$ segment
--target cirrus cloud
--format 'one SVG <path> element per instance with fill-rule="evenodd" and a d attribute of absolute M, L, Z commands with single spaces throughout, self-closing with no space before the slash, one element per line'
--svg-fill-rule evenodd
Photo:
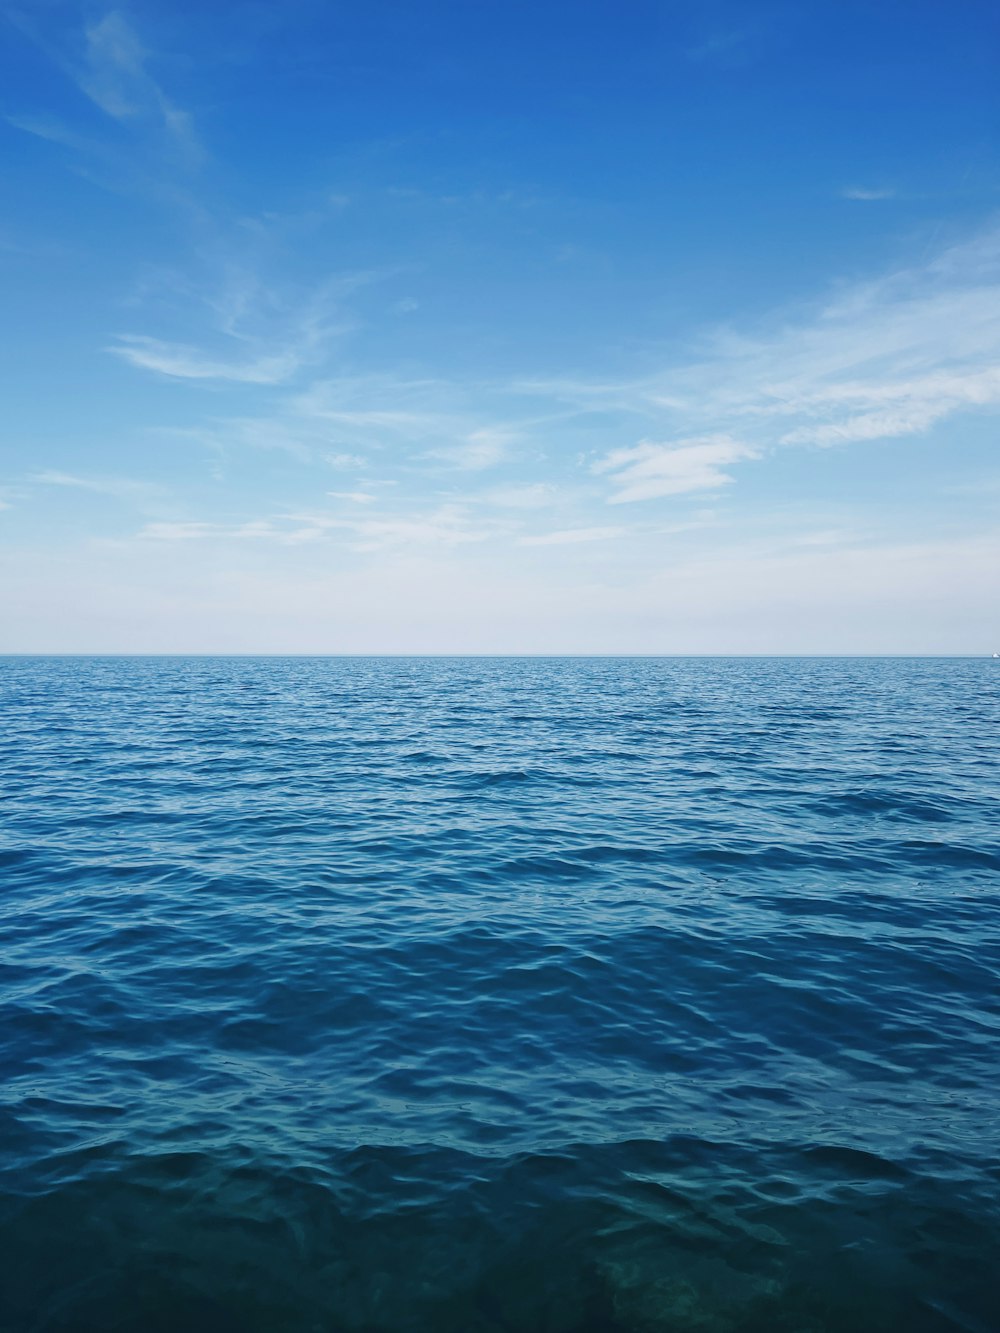
<path fill-rule="evenodd" d="M 592 472 L 608 475 L 616 490 L 608 502 L 617 504 L 714 489 L 730 483 L 733 479 L 725 469 L 732 464 L 759 457 L 755 450 L 725 434 L 665 443 L 644 440 L 634 447 L 614 450 L 593 465 Z"/>

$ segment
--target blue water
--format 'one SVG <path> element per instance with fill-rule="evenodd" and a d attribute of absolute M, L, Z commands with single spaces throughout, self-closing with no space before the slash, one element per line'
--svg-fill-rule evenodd
<path fill-rule="evenodd" d="M 968 660 L 2 659 L 0 918 L 0 1330 L 44 1331 L 566 1333 L 857 1333 L 997 1330 L 1000 1238 L 1000 876 L 1000 663 Z"/>

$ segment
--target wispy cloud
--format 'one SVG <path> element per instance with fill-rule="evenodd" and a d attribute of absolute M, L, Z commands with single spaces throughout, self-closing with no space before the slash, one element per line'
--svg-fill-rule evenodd
<path fill-rule="evenodd" d="M 864 283 L 842 286 L 824 303 L 792 310 L 758 330 L 719 329 L 701 339 L 701 355 L 639 379 L 546 380 L 456 384 L 441 379 L 373 374 L 324 378 L 280 399 L 271 417 L 222 419 L 199 432 L 211 447 L 246 446 L 280 448 L 307 462 L 325 461 L 338 468 L 401 466 L 411 480 L 422 474 L 431 483 L 443 465 L 461 474 L 517 465 L 517 477 L 461 498 L 463 504 L 517 509 L 586 504 L 587 484 L 571 472 L 572 449 L 594 477 L 607 479 L 610 503 L 621 504 L 716 491 L 731 485 L 739 465 L 765 458 L 776 449 L 861 444 L 927 432 L 961 412 L 994 410 L 1000 402 L 1000 230 L 994 228 L 919 263 Z M 299 355 L 207 362 L 163 345 L 134 340 L 125 346 L 134 359 L 157 360 L 160 371 L 228 377 L 250 383 L 279 384 L 301 367 Z M 238 347 L 248 347 L 246 315 L 235 298 L 223 304 Z M 608 432 L 635 431 L 634 442 L 601 452 L 600 439 Z M 582 510 L 561 515 L 561 530 L 592 527 Z M 544 483 L 529 470 L 548 453 Z M 344 490 L 370 491 L 369 483 Z"/>
<path fill-rule="evenodd" d="M 550 483 L 529 483 L 493 487 L 468 497 L 473 501 L 498 507 L 519 510 L 533 510 L 546 508 L 552 506 L 559 496 L 558 488 Z"/>
<path fill-rule="evenodd" d="M 439 377 L 384 373 L 321 375 L 309 382 L 304 372 L 325 354 L 342 317 L 342 296 L 373 275 L 343 275 L 318 293 L 266 283 L 236 263 L 215 289 L 196 295 L 214 336 L 211 349 L 129 333 L 113 350 L 136 366 L 178 379 L 294 387 L 272 397 L 268 414 L 216 419 L 187 433 L 222 453 L 237 447 L 280 449 L 308 464 L 368 472 L 329 496 L 347 505 L 369 505 L 390 469 L 426 506 L 440 502 L 443 471 L 474 474 L 503 466 L 502 484 L 447 499 L 452 509 L 429 509 L 421 516 L 364 514 L 368 528 L 352 527 L 353 539 L 369 550 L 408 540 L 455 544 L 481 540 L 471 515 L 487 506 L 515 511 L 559 506 L 550 533 L 535 541 L 515 524 L 507 529 L 511 539 L 539 545 L 586 539 L 559 534 L 606 531 L 587 507 L 595 495 L 617 505 L 718 491 L 731 486 L 741 465 L 765 458 L 776 449 L 858 444 L 926 432 L 964 411 L 993 410 L 1000 402 L 1000 229 L 994 228 L 934 256 L 867 282 L 840 286 L 823 302 L 786 311 L 753 329 L 719 328 L 703 336 L 694 356 L 642 377 L 455 383 Z M 294 540 L 311 540 L 334 529 L 331 520 L 304 525 Z"/>
<path fill-rule="evenodd" d="M 221 287 L 204 290 L 190 283 L 189 316 L 200 319 L 211 346 L 186 344 L 137 333 L 121 334 L 107 350 L 140 368 L 177 379 L 272 385 L 288 382 L 306 367 L 322 361 L 334 339 L 345 334 L 354 326 L 344 307 L 344 297 L 374 277 L 365 273 L 344 273 L 328 279 L 311 291 L 266 287 L 251 270 L 231 266 Z"/>
<path fill-rule="evenodd" d="M 878 279 L 841 288 L 825 304 L 789 313 L 761 332 L 721 329 L 702 340 L 702 356 L 639 380 L 600 383 L 557 380 L 519 383 L 518 391 L 565 404 L 580 423 L 612 413 L 645 421 L 648 437 L 634 447 L 615 450 L 597 463 L 595 472 L 612 475 L 618 487 L 615 502 L 707 489 L 726 483 L 731 463 L 763 457 L 780 447 L 873 441 L 922 433 L 966 410 L 995 410 L 1000 402 L 1000 229 L 994 227 L 919 264 L 891 272 Z"/>
<path fill-rule="evenodd" d="M 329 453 L 324 456 L 323 460 L 327 465 L 335 470 L 352 470 L 362 468 L 366 465 L 366 461 L 361 455 L 342 453 Z"/>
<path fill-rule="evenodd" d="M 112 11 L 86 29 L 86 65 L 79 77 L 80 88 L 104 111 L 117 120 L 132 121 L 153 118 L 192 165 L 201 160 L 203 151 L 196 135 L 191 115 L 173 102 L 147 70 L 149 54 L 122 13 Z"/>
<path fill-rule="evenodd" d="M 693 0 L 681 7 L 689 10 L 690 38 L 681 51 L 687 60 L 696 64 L 728 70 L 745 66 L 782 46 L 787 39 L 788 15 L 779 25 L 776 13 L 760 5 L 735 5 L 727 13 L 727 7 L 707 3 L 703 0 Z"/>
<path fill-rule="evenodd" d="M 355 549 L 362 551 L 377 551 L 396 547 L 429 546 L 451 547 L 484 542 L 508 532 L 504 524 L 484 523 L 462 506 L 446 504 L 423 513 L 382 515 L 370 518 L 342 522 L 337 525 L 348 529 L 353 536 Z"/>
<path fill-rule="evenodd" d="M 320 429 L 328 436 L 334 430 L 340 440 L 353 442 L 362 447 L 403 440 L 426 447 L 430 442 L 460 440 L 475 427 L 466 416 L 450 385 L 437 379 L 379 374 L 341 376 L 319 379 L 287 401 L 284 416 L 289 425 L 309 432 Z"/>
<path fill-rule="evenodd" d="M 290 378 L 301 365 L 300 357 L 292 350 L 281 354 L 259 357 L 241 363 L 214 360 L 198 348 L 163 341 L 143 335 L 120 335 L 118 344 L 107 349 L 137 367 L 177 379 L 216 380 L 268 385 L 280 383 Z"/>
<path fill-rule="evenodd" d="M 781 444 L 833 444 L 852 441 L 882 439 L 924 431 L 940 420 L 964 408 L 989 406 L 1000 401 L 1000 367 L 977 371 L 943 372 L 881 384 L 847 383 L 804 399 L 798 406 L 826 413 L 838 403 L 860 410 L 842 420 L 802 426 L 780 436 Z"/>
<path fill-rule="evenodd" d="M 147 142 L 154 137 L 179 167 L 192 168 L 204 161 L 205 153 L 196 131 L 192 114 L 170 97 L 149 70 L 155 59 L 123 12 L 113 9 L 86 26 L 55 31 L 46 25 L 38 9 L 10 6 L 5 14 L 25 36 L 35 43 L 101 112 L 119 124 L 135 130 Z M 72 132 L 50 118 L 18 114 L 8 119 L 19 128 L 85 153 L 110 159 L 111 146 Z"/>
<path fill-rule="evenodd" d="M 500 428 L 487 427 L 474 430 L 456 443 L 429 450 L 426 457 L 444 462 L 462 471 L 481 471 L 495 466 L 507 457 L 513 437 L 511 431 Z"/>
<path fill-rule="evenodd" d="M 857 185 L 843 188 L 840 192 L 841 197 L 849 200 L 862 201 L 877 201 L 886 200 L 896 197 L 897 191 L 889 187 L 866 187 Z"/>
<path fill-rule="evenodd" d="M 485 521 L 462 504 L 446 503 L 427 507 L 415 506 L 356 517 L 342 507 L 319 511 L 287 511 L 259 518 L 225 522 L 189 519 L 148 522 L 136 535 L 144 541 L 169 542 L 225 542 L 264 541 L 290 546 L 335 539 L 355 551 L 370 553 L 417 547 L 451 548 L 515 535 L 515 527 L 500 521 Z M 358 493 L 329 493 L 332 498 L 368 505 L 379 497 Z"/>
<path fill-rule="evenodd" d="M 685 49 L 684 54 L 687 59 L 695 63 L 719 63 L 725 66 L 744 64 L 749 57 L 748 34 L 742 28 L 729 28 L 717 30 Z"/>
<path fill-rule="evenodd" d="M 445 380 L 380 374 L 317 379 L 306 391 L 289 396 L 271 426 L 284 438 L 345 446 L 331 456 L 356 460 L 360 451 L 384 451 L 395 460 L 406 459 L 408 467 L 431 472 L 445 468 L 459 472 L 482 472 L 510 459 L 519 436 L 518 423 L 498 419 L 506 400 L 503 388 L 453 383 Z"/>
<path fill-rule="evenodd" d="M 754 450 L 726 436 L 678 441 L 672 444 L 643 441 L 635 447 L 614 450 L 593 465 L 592 470 L 599 474 L 608 474 L 617 491 L 610 497 L 610 503 L 624 503 L 686 493 L 716 489 L 734 480 L 725 469 L 730 465 L 757 456 Z"/>
<path fill-rule="evenodd" d="M 161 493 L 163 488 L 151 482 L 118 477 L 86 477 L 49 469 L 33 474 L 27 479 L 31 482 L 44 485 L 83 490 L 122 499 L 145 499 Z"/>
<path fill-rule="evenodd" d="M 72 129 L 51 115 L 45 114 L 23 113 L 5 115 L 6 122 L 15 128 L 49 142 L 58 144 L 85 153 L 99 153 L 104 150 L 101 145 Z"/>
<path fill-rule="evenodd" d="M 174 541 L 215 540 L 279 539 L 286 535 L 270 521 L 263 520 L 234 524 L 199 521 L 160 521 L 149 523 L 137 534 L 140 539 L 170 542 Z"/>

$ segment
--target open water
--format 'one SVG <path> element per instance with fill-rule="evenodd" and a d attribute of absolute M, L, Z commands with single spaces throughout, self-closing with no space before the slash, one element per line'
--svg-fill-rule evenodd
<path fill-rule="evenodd" d="M 5 1333 L 600 1333 L 982 1333 L 1000 1328 L 1000 915 L 1000 664 L 987 660 L 25 659 L 0 660 L 0 878 L 0 1329 Z"/>

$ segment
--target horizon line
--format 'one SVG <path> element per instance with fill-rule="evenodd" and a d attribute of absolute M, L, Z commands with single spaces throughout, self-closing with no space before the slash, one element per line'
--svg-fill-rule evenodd
<path fill-rule="evenodd" d="M 974 652 L 877 653 L 873 652 L 835 653 L 779 652 L 720 652 L 710 653 L 688 652 L 473 652 L 359 652 L 177 651 L 49 651 L 12 650 L 0 652 L 0 660 L 32 658 L 85 659 L 237 659 L 368 660 L 375 659 L 466 660 L 741 660 L 993 660 L 997 655 L 988 651 Z"/>

